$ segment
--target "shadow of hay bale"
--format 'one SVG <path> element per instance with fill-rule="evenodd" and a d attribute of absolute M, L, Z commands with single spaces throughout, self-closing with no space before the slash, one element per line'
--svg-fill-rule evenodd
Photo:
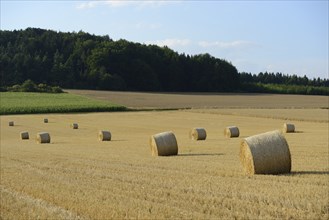
<path fill-rule="evenodd" d="M 292 171 L 291 173 L 281 174 L 279 175 L 282 176 L 291 176 L 306 175 L 328 175 L 329 177 L 329 171 Z"/>

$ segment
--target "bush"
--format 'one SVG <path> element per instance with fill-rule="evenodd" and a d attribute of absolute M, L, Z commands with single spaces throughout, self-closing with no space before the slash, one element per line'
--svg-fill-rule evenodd
<path fill-rule="evenodd" d="M 7 91 L 8 90 L 9 91 L 16 92 L 20 92 L 21 90 L 21 86 L 17 84 L 15 85 L 11 86 L 13 87 L 8 87 Z"/>
<path fill-rule="evenodd" d="M 38 90 L 36 84 L 31 80 L 26 80 L 21 86 L 22 91 L 25 92 L 36 92 Z"/>
<path fill-rule="evenodd" d="M 58 86 L 53 86 L 55 87 L 51 87 L 52 94 L 53 93 L 63 93 L 63 90 Z"/>
<path fill-rule="evenodd" d="M 14 85 L 11 87 L 7 87 L 7 90 L 4 91 L 19 92 L 32 92 L 49 93 L 63 93 L 63 91 L 60 87 L 56 86 L 52 87 L 42 83 L 38 85 L 37 85 L 31 80 L 27 80 L 21 85 L 17 85 L 19 84 Z"/>
<path fill-rule="evenodd" d="M 45 84 L 42 83 L 38 85 L 38 91 L 41 92 L 47 92 L 49 90 L 49 86 L 48 86 Z"/>

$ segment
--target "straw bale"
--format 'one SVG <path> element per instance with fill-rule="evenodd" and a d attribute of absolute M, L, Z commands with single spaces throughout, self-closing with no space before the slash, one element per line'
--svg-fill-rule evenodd
<path fill-rule="evenodd" d="M 284 123 L 283 127 L 283 131 L 286 133 L 291 133 L 295 132 L 295 128 L 294 124 L 286 123 Z"/>
<path fill-rule="evenodd" d="M 37 133 L 37 139 L 36 137 L 37 143 L 50 143 L 50 134 L 46 132 L 39 132 L 41 133 Z"/>
<path fill-rule="evenodd" d="M 289 147 L 287 142 L 283 134 L 279 131 L 272 131 L 261 134 L 256 135 L 246 138 L 241 142 L 240 151 L 240 160 L 245 172 L 250 175 L 257 174 L 272 174 L 289 173 L 291 170 L 291 157 Z"/>
<path fill-rule="evenodd" d="M 226 127 L 224 130 L 224 136 L 230 138 L 235 137 L 239 137 L 239 128 L 235 126 L 228 126 L 230 127 Z"/>
<path fill-rule="evenodd" d="M 48 119 L 46 118 L 44 118 L 44 123 L 48 123 Z"/>
<path fill-rule="evenodd" d="M 153 135 L 150 139 L 150 144 L 152 156 L 166 156 L 177 155 L 178 153 L 178 147 L 176 138 L 173 132 L 171 131 L 167 131 L 169 132 L 164 132 Z"/>
<path fill-rule="evenodd" d="M 74 129 L 78 129 L 78 124 L 77 123 L 73 123 L 69 126 Z"/>
<path fill-rule="evenodd" d="M 110 131 L 106 131 L 103 130 L 99 131 L 98 137 L 100 141 L 111 141 L 111 135 Z"/>
<path fill-rule="evenodd" d="M 20 136 L 22 140 L 23 140 L 29 139 L 29 133 L 26 131 L 24 131 L 20 133 Z"/>
<path fill-rule="evenodd" d="M 204 128 L 193 128 L 189 133 L 189 135 L 190 139 L 195 140 L 205 140 L 207 136 L 206 131 Z"/>
<path fill-rule="evenodd" d="M 14 126 L 14 121 L 9 121 L 9 126 Z"/>

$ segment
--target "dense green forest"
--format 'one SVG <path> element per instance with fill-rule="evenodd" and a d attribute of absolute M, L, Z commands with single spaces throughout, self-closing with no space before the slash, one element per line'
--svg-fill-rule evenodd
<path fill-rule="evenodd" d="M 318 94 L 317 87 L 329 87 L 329 79 L 309 79 L 305 77 L 290 76 L 279 73 L 261 73 L 257 75 L 249 73 L 238 73 L 237 69 L 228 61 L 214 57 L 208 54 L 192 55 L 180 54 L 167 47 L 161 47 L 154 45 L 148 45 L 121 40 L 115 41 L 108 36 L 98 36 L 83 32 L 66 33 L 36 28 L 28 28 L 24 30 L 0 31 L 0 58 L 1 88 L 21 84 L 29 79 L 37 84 L 41 83 L 64 88 L 91 89 L 114 90 L 146 91 L 217 92 L 228 92 L 271 91 L 259 85 L 268 84 L 278 85 L 278 84 L 302 86 L 316 88 L 308 90 L 305 94 Z"/>

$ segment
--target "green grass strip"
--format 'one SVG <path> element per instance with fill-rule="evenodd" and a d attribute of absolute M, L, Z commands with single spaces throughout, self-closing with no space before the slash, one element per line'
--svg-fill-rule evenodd
<path fill-rule="evenodd" d="M 14 92 L 0 92 L 0 115 L 19 114 L 26 114 L 49 113 L 64 113 L 87 112 L 97 112 L 120 111 L 124 111 L 128 109 L 126 107 L 115 104 L 105 101 L 93 100 L 93 99 L 77 95 L 65 93 L 54 94 L 46 93 L 36 93 Z"/>

